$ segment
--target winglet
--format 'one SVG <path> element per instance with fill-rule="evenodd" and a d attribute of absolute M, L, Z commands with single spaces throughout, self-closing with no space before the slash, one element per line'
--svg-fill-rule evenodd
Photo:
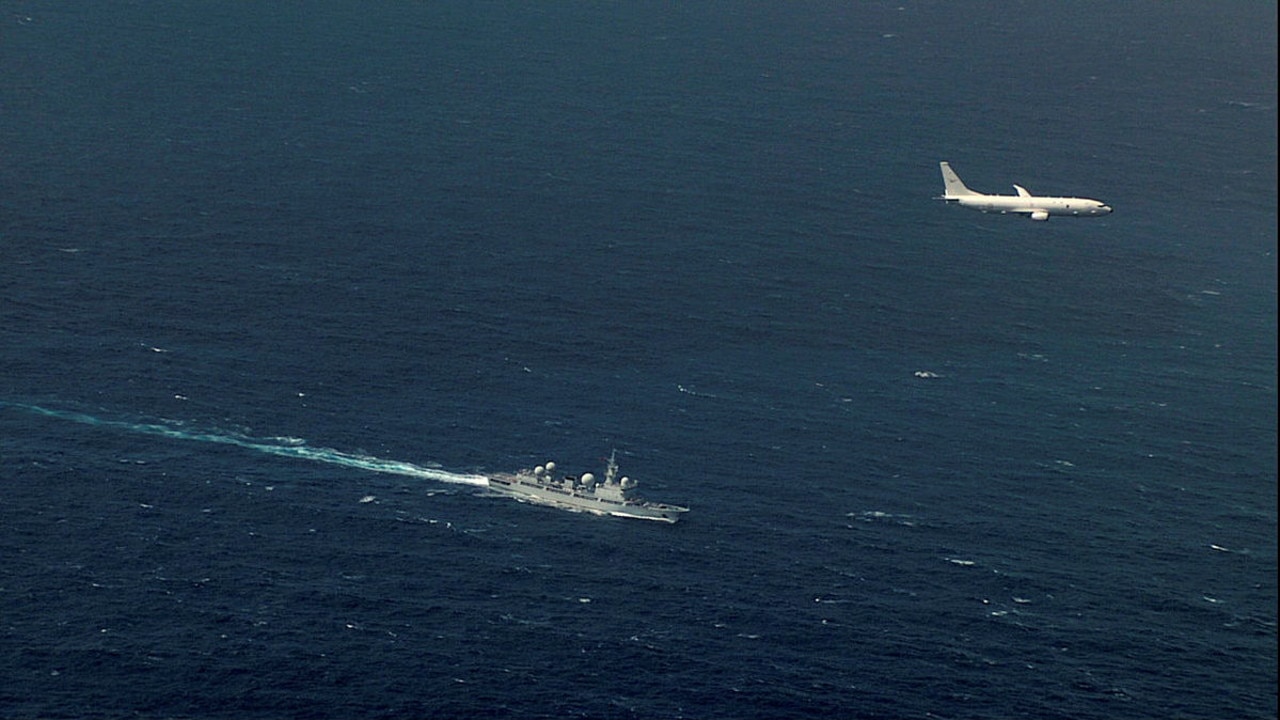
<path fill-rule="evenodd" d="M 1031 194 L 1023 187 L 1019 185 L 1015 184 L 1013 186 L 1017 192 L 1018 196 L 1023 197 L 1031 197 Z"/>

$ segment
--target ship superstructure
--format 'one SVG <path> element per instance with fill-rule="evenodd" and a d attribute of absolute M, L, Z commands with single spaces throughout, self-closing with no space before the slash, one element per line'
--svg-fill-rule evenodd
<path fill-rule="evenodd" d="M 675 523 L 689 508 L 643 500 L 636 494 L 637 482 L 629 477 L 618 477 L 618 468 L 615 458 L 616 453 L 612 453 L 608 460 L 603 479 L 598 479 L 592 474 L 556 476 L 556 464 L 551 462 L 512 474 L 501 473 L 489 476 L 489 487 L 493 490 L 528 502 L 593 513 Z"/>

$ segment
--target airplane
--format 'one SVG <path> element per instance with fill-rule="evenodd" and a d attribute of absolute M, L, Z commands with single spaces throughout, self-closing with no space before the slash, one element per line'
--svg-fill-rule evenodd
<path fill-rule="evenodd" d="M 979 193 L 968 188 L 951 168 L 948 162 L 944 161 L 940 163 L 946 193 L 938 199 L 984 212 L 1024 214 L 1036 221 L 1047 221 L 1050 216 L 1097 217 L 1112 213 L 1112 208 L 1099 200 L 1071 197 L 1032 196 L 1023 186 L 1013 185 L 1018 195 L 991 195 Z"/>

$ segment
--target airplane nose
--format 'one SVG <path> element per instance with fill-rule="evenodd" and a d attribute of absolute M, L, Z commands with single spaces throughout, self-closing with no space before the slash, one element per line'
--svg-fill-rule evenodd
<path fill-rule="evenodd" d="M 1109 214 L 1114 210 L 1109 206 L 1104 204 L 1100 206 L 1100 210 L 1107 214 Z"/>

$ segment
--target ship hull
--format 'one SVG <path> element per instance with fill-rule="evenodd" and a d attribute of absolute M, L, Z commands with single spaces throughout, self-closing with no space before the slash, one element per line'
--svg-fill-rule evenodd
<path fill-rule="evenodd" d="M 489 477 L 489 489 L 525 502 L 591 514 L 639 519 L 675 524 L 688 509 L 667 504 L 642 501 L 615 501 L 589 497 L 582 494 L 529 481 L 517 475 L 495 475 Z"/>

